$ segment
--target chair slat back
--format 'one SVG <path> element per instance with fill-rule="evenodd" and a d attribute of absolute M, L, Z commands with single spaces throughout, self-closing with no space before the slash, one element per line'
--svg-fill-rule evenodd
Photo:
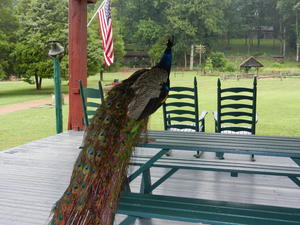
<path fill-rule="evenodd" d="M 255 134 L 256 130 L 256 109 L 257 87 L 257 79 L 258 78 L 254 77 L 253 84 L 253 88 L 236 87 L 232 88 L 226 88 L 222 89 L 220 79 L 218 79 L 217 88 L 217 111 L 216 132 L 220 132 L 225 131 L 228 133 L 228 131 L 236 132 L 243 131 Z"/>
<path fill-rule="evenodd" d="M 82 104 L 84 116 L 84 123 L 86 126 L 87 127 L 89 126 L 89 122 L 91 119 L 96 113 L 96 111 L 100 105 L 101 105 L 104 100 L 104 96 L 102 86 L 100 80 L 98 83 L 98 89 L 92 88 L 85 88 L 83 87 L 83 83 L 81 80 L 79 81 L 81 100 L 82 100 Z"/>
<path fill-rule="evenodd" d="M 184 129 L 188 129 L 199 132 L 200 130 L 199 120 L 198 99 L 197 80 L 195 76 L 194 81 L 194 88 L 186 87 L 171 87 L 169 93 L 168 99 L 163 105 L 164 129 L 167 130 L 174 128 L 183 130 Z"/>

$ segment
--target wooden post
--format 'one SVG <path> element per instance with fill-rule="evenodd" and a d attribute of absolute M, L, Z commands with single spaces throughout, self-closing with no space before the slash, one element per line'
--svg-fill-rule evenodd
<path fill-rule="evenodd" d="M 200 50 L 199 57 L 199 66 L 201 67 L 202 62 L 202 58 L 201 55 L 202 57 L 202 52 Z"/>
<path fill-rule="evenodd" d="M 80 97 L 79 86 L 79 80 L 83 80 L 83 86 L 86 87 L 87 85 L 87 3 L 94 3 L 94 0 L 69 0 L 69 62 L 69 111 L 68 126 L 68 130 L 84 130 L 83 116 L 82 105 Z"/>

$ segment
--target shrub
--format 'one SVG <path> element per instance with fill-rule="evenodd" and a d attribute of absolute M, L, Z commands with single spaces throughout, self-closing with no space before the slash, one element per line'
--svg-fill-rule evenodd
<path fill-rule="evenodd" d="M 223 52 L 212 52 L 210 55 L 210 57 L 212 62 L 213 68 L 221 69 L 225 67 L 226 63 L 226 61 L 227 61 Z"/>
<path fill-rule="evenodd" d="M 236 68 L 234 64 L 230 62 L 227 62 L 225 67 L 224 68 L 224 72 L 235 72 L 236 70 Z"/>
<path fill-rule="evenodd" d="M 204 69 L 206 72 L 210 72 L 214 69 L 213 68 L 212 60 L 209 56 L 206 60 L 205 64 Z"/>
<path fill-rule="evenodd" d="M 272 64 L 271 67 L 276 68 L 278 69 L 283 67 L 283 65 L 277 62 L 276 62 Z"/>

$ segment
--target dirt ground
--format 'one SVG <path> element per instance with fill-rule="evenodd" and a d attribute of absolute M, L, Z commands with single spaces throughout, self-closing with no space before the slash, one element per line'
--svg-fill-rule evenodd
<path fill-rule="evenodd" d="M 36 100 L 28 102 L 20 103 L 12 105 L 1 107 L 0 108 L 0 115 L 2 115 L 13 112 L 20 110 L 28 109 L 29 108 L 36 107 L 44 105 L 53 105 L 54 103 L 54 99 L 52 98 L 48 98 L 50 99 Z M 64 102 L 66 102 L 68 98 L 68 96 L 64 96 Z"/>

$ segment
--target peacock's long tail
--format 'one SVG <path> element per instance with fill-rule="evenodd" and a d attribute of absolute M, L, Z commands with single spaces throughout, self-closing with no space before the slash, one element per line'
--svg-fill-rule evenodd
<path fill-rule="evenodd" d="M 127 113 L 127 107 L 134 94 L 127 84 L 122 84 L 115 87 L 109 92 L 104 104 L 101 105 L 93 119 L 87 133 L 84 146 L 75 163 L 70 183 L 64 194 L 53 209 L 53 216 L 49 224 L 54 225 L 111 225 L 117 208 L 118 200 L 122 185 L 127 175 L 127 170 L 133 147 L 137 142 L 142 131 L 146 129 L 148 119 L 137 121 L 128 118 Z"/>

